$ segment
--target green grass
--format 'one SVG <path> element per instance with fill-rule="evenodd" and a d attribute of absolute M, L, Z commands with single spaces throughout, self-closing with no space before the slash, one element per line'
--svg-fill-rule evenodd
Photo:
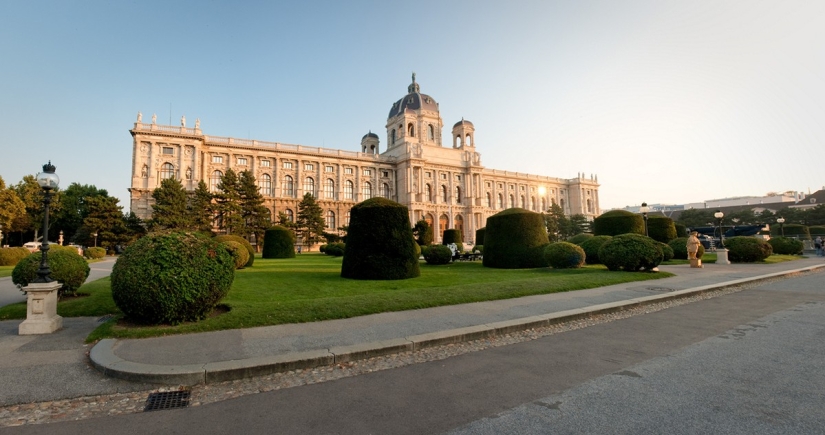
<path fill-rule="evenodd" d="M 758 262 L 758 264 L 773 264 L 802 259 L 808 257 L 797 255 L 783 255 L 775 254 L 770 256 L 762 262 Z"/>
<path fill-rule="evenodd" d="M 0 278 L 4 277 L 8 277 L 11 276 L 14 266 L 0 266 Z"/>
<path fill-rule="evenodd" d="M 109 337 L 132 338 L 305 322 L 352 317 L 376 313 L 509 298 L 598 287 L 620 283 L 670 277 L 669 273 L 643 273 L 611 272 L 602 266 L 592 266 L 571 270 L 533 269 L 509 270 L 485 268 L 479 262 L 464 262 L 441 266 L 422 265 L 420 277 L 406 280 L 386 281 L 365 281 L 340 278 L 341 257 L 335 258 L 310 252 L 292 259 L 256 259 L 254 267 L 237 271 L 232 288 L 222 303 L 231 308 L 229 312 L 197 322 L 171 326 L 122 326 L 113 321 L 103 324 L 88 337 L 88 341 Z M 63 316 L 98 316 L 118 312 L 111 300 L 110 281 L 106 278 L 82 286 L 79 291 L 91 296 L 59 302 L 58 313 Z M 0 308 L 0 318 L 25 318 L 25 303 L 14 311 L 10 307 Z"/>
<path fill-rule="evenodd" d="M 685 259 L 672 259 L 661 263 L 661 265 L 679 265 L 690 264 L 689 260 Z M 701 259 L 703 263 L 715 263 L 717 260 L 717 255 L 714 253 L 708 253 L 706 252 Z"/>

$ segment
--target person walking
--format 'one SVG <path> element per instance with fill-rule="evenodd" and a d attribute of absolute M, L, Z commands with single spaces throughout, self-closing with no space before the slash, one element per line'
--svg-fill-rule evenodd
<path fill-rule="evenodd" d="M 823 248 L 823 241 L 821 237 L 822 236 L 817 236 L 817 237 L 814 242 L 814 246 L 816 250 L 816 254 L 817 256 L 821 256 L 825 255 Z"/>

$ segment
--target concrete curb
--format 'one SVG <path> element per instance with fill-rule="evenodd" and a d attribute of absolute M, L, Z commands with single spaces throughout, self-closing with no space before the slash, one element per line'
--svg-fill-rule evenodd
<path fill-rule="evenodd" d="M 158 365 L 130 362 L 123 359 L 114 354 L 119 342 L 114 339 L 103 339 L 90 350 L 90 359 L 93 366 L 107 376 L 138 382 L 178 385 L 198 385 L 261 376 L 285 371 L 326 366 L 344 362 L 403 352 L 416 351 L 436 346 L 478 340 L 530 329 L 544 327 L 601 314 L 608 314 L 655 303 L 688 297 L 712 291 L 825 268 L 824 264 L 735 280 L 660 294 L 553 313 L 424 334 L 390 340 L 335 347 L 324 350 L 298 352 L 281 355 L 187 365 Z"/>

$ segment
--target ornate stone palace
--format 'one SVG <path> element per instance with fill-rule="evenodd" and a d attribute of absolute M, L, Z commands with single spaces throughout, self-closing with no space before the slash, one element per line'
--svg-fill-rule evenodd
<path fill-rule="evenodd" d="M 487 217 L 507 208 L 519 207 L 539 212 L 547 210 L 552 202 L 559 204 L 567 215 L 582 214 L 591 219 L 599 214 L 598 180 L 595 176 L 565 179 L 485 168 L 476 146 L 473 123 L 463 119 L 453 125 L 450 145 L 442 145 L 443 123 L 436 100 L 420 91 L 414 75 L 406 95 L 392 105 L 386 124 L 387 148 L 381 153 L 379 136 L 371 132 L 362 137 L 360 152 L 207 135 L 201 132 L 199 119 L 193 128 L 186 127 L 186 118 L 181 118 L 181 126 L 158 125 L 154 115 L 151 124 L 143 123 L 140 113 L 131 133 L 133 140 L 133 159 L 130 209 L 143 219 L 151 218 L 152 192 L 166 178 L 179 178 L 186 189 L 193 190 L 202 179 L 214 192 L 223 173 L 230 168 L 238 172 L 249 169 L 254 175 L 274 220 L 281 211 L 294 220 L 301 197 L 308 192 L 314 195 L 322 208 L 330 231 L 349 222 L 350 207 L 373 196 L 383 196 L 409 207 L 411 223 L 423 218 L 430 222 L 438 240 L 445 228 L 461 229 L 466 242 L 473 242 L 475 230 L 484 226 Z"/>

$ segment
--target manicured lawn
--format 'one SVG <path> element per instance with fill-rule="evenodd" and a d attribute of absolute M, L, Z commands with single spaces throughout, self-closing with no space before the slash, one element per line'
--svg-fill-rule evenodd
<path fill-rule="evenodd" d="M 4 277 L 8 277 L 11 276 L 14 266 L 0 266 L 0 278 Z"/>
<path fill-rule="evenodd" d="M 312 253 L 292 259 L 256 259 L 254 267 L 237 271 L 233 287 L 223 302 L 231 311 L 198 322 L 172 326 L 148 327 L 131 325 L 123 326 L 112 321 L 104 324 L 90 335 L 89 341 L 106 337 L 142 337 L 313 321 L 351 317 L 389 311 L 396 311 L 592 288 L 620 283 L 670 277 L 669 273 L 643 273 L 609 272 L 602 266 L 589 266 L 576 270 L 530 269 L 520 270 L 485 269 L 480 262 L 463 262 L 442 266 L 430 266 L 422 263 L 420 278 L 392 281 L 363 281 L 340 278 L 341 259 Z M 63 316 L 97 316 L 118 312 L 111 299 L 108 277 L 83 286 L 80 290 L 92 296 L 61 302 L 58 311 Z M 21 303 L 19 308 L 7 307 L 0 309 L 0 318 L 25 318 L 25 305 Z"/>
<path fill-rule="evenodd" d="M 809 258 L 808 257 L 797 255 L 783 255 L 775 254 L 770 256 L 762 262 L 757 263 L 760 264 L 771 264 L 784 262 L 797 260 L 805 258 Z"/>

